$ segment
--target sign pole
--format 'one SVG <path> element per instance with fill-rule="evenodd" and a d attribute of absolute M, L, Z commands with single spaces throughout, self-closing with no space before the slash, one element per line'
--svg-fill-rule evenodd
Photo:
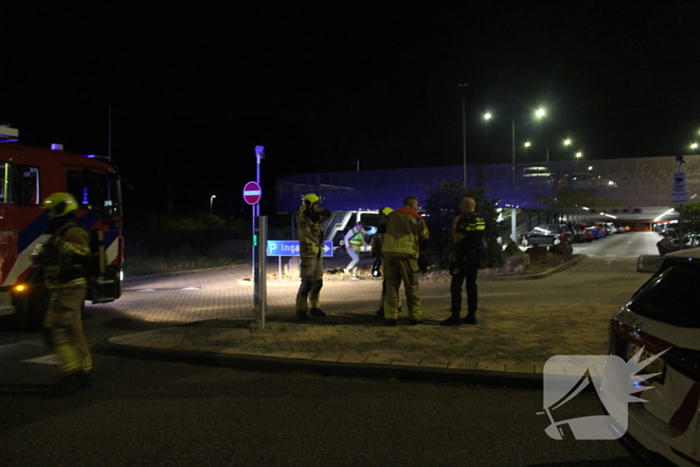
<path fill-rule="evenodd" d="M 682 156 L 677 156 L 676 158 L 679 164 L 678 166 L 678 170 L 674 176 L 672 198 L 672 202 L 675 201 L 680 205 L 679 213 L 678 230 L 679 250 L 684 250 L 683 227 L 683 205 L 687 204 L 688 200 L 688 194 L 685 183 L 685 174 L 683 168 L 686 161 Z"/>
<path fill-rule="evenodd" d="M 265 329 L 265 319 L 267 307 L 266 296 L 267 277 L 266 268 L 267 263 L 266 259 L 267 231 L 267 226 L 268 222 L 267 216 L 260 216 L 257 218 L 259 227 L 258 232 L 258 243 L 257 248 L 259 261 L 256 270 L 258 278 L 255 284 L 256 308 L 256 314 L 258 314 L 260 325 L 260 329 Z"/>

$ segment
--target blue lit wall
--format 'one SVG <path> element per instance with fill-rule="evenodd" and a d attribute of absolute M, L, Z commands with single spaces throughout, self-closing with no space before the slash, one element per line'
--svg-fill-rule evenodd
<path fill-rule="evenodd" d="M 497 199 L 500 206 L 527 209 L 545 209 L 555 207 L 577 207 L 583 205 L 601 207 L 668 206 L 670 202 L 672 177 L 679 167 L 674 156 L 614 159 L 592 161 L 550 162 L 549 167 L 553 175 L 554 185 L 550 187 L 534 184 L 522 177 L 523 169 L 537 164 L 495 164 L 467 166 L 467 183 L 469 187 L 486 189 L 488 198 Z M 331 210 L 379 209 L 385 206 L 400 207 L 407 195 L 416 195 L 422 202 L 427 197 L 426 189 L 442 182 L 463 181 L 463 166 L 439 167 L 308 174 L 292 175 L 278 178 L 276 182 L 276 212 L 292 212 L 299 208 L 302 195 L 313 192 L 324 197 L 324 206 Z M 564 181 L 564 174 L 587 172 L 615 183 L 615 188 L 569 191 Z M 686 186 L 690 196 L 700 192 L 700 156 L 685 156 Z"/>

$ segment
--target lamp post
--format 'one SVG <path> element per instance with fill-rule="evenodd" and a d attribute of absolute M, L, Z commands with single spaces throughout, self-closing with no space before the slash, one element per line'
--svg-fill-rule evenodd
<path fill-rule="evenodd" d="M 515 170 L 516 156 L 515 133 L 515 125 L 517 121 L 522 119 L 528 117 L 532 116 L 533 114 L 527 114 L 510 120 L 512 125 L 512 152 L 513 178 L 515 181 Z M 546 116 L 546 112 L 544 108 L 539 108 L 534 114 L 538 118 L 542 118 Z M 492 113 L 488 112 L 484 115 L 484 120 L 489 120 L 495 118 L 501 118 L 499 117 L 494 117 Z"/>
<path fill-rule="evenodd" d="M 216 198 L 216 195 L 211 195 L 210 200 L 210 216 L 213 216 L 213 199 Z"/>
<path fill-rule="evenodd" d="M 549 156 L 550 146 L 541 146 L 533 144 L 529 141 L 528 141 L 524 143 L 524 147 L 528 148 L 531 147 L 537 147 L 544 148 L 546 151 L 546 163 L 547 167 L 549 167 L 550 155 Z M 563 145 L 568 146 L 572 144 L 572 139 L 568 138 L 563 141 Z"/>
<path fill-rule="evenodd" d="M 514 184 L 516 179 L 515 166 L 516 162 L 515 125 L 517 121 L 533 115 L 532 113 L 511 119 L 512 129 L 512 180 Z M 511 218 L 511 239 L 513 242 L 517 242 L 516 232 L 517 234 L 517 221 L 516 217 L 517 211 L 517 207 L 512 209 Z M 543 118 L 546 114 L 545 109 L 541 107 L 535 111 L 534 115 L 538 118 Z M 500 117 L 494 117 L 492 113 L 488 112 L 484 115 L 484 120 L 488 120 Z"/>
<path fill-rule="evenodd" d="M 463 144 L 463 185 L 465 189 L 467 185 L 466 164 L 466 108 L 465 101 L 466 89 L 469 85 L 466 83 L 458 84 L 458 86 L 462 92 L 462 122 Z"/>

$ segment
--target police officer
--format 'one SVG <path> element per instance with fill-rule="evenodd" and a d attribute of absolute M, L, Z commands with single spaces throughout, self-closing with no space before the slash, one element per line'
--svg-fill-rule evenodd
<path fill-rule="evenodd" d="M 473 325 L 477 324 L 476 314 L 478 302 L 476 281 L 478 270 L 483 254 L 483 242 L 485 227 L 485 221 L 475 212 L 476 206 L 475 200 L 470 197 L 465 197 L 460 205 L 461 214 L 455 217 L 452 226 L 452 235 L 456 248 L 457 260 L 449 267 L 452 278 L 450 289 L 451 293 L 451 317 L 439 323 L 442 325 L 449 326 L 456 326 L 462 323 Z M 462 292 L 462 283 L 466 281 L 467 307 L 468 312 L 465 318 L 460 320 Z"/>
<path fill-rule="evenodd" d="M 88 288 L 87 278 L 90 255 L 89 237 L 85 229 L 78 225 L 76 215 L 78 204 L 74 197 L 68 193 L 54 193 L 44 200 L 43 207 L 49 210 L 50 223 L 46 233 L 51 235 L 50 239 L 44 243 L 36 261 L 41 270 L 50 294 L 46 318 L 44 324 L 47 340 L 52 347 L 60 362 L 59 381 L 55 389 L 56 395 L 65 395 L 90 385 L 90 374 L 92 367 L 90 352 L 82 330 L 81 315 Z"/>
<path fill-rule="evenodd" d="M 382 253 L 384 260 L 384 273 L 387 288 L 384 303 L 384 323 L 388 326 L 397 326 L 400 303 L 398 290 L 403 281 L 407 300 L 409 323 L 413 325 L 422 323 L 423 314 L 419 291 L 418 272 L 425 269 L 424 261 L 429 233 L 425 222 L 418 212 L 418 199 L 414 196 L 409 196 L 405 199 L 403 207 L 392 212 L 388 218 L 382 248 Z"/>
<path fill-rule="evenodd" d="M 325 317 L 327 315 L 320 309 L 320 291 L 323 285 L 323 230 L 320 223 L 331 216 L 331 212 L 320 206 L 321 198 L 317 195 L 312 193 L 304 196 L 301 206 L 295 216 L 297 227 L 301 261 L 300 268 L 301 284 L 296 297 L 295 309 L 297 318 L 302 321 L 309 320 L 309 316 Z"/>

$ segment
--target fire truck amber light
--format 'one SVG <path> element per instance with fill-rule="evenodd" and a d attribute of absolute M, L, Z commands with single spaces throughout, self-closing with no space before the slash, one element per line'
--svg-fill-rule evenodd
<path fill-rule="evenodd" d="M 14 287 L 15 292 L 22 292 L 26 290 L 26 286 L 23 284 L 19 284 Z"/>

